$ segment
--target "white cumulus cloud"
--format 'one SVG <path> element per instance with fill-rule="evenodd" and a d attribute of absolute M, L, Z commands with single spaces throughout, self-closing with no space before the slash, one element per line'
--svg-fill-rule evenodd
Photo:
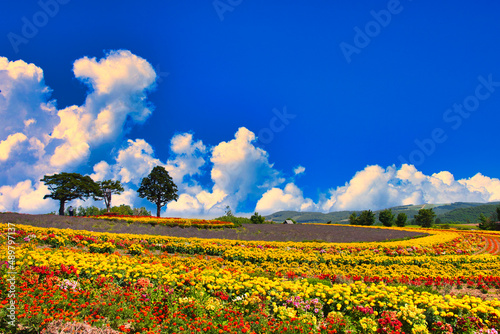
<path fill-rule="evenodd" d="M 8 159 L 10 155 L 10 154 L 18 145 L 18 144 L 23 142 L 27 140 L 27 136 L 22 133 L 16 133 L 8 136 L 6 140 L 0 141 L 0 161 L 4 161 Z"/>
<path fill-rule="evenodd" d="M 295 175 L 297 175 L 301 174 L 305 172 L 305 167 L 298 165 L 300 166 L 298 166 L 293 170 Z"/>
<path fill-rule="evenodd" d="M 268 214 L 279 210 L 313 211 L 329 212 L 347 210 L 361 210 L 370 209 L 375 210 L 402 205 L 432 203 L 475 202 L 487 202 L 500 200 L 500 179 L 486 177 L 479 173 L 468 179 L 455 180 L 453 174 L 448 171 L 443 171 L 429 175 L 424 174 L 413 166 L 404 164 L 399 170 L 394 166 L 390 166 L 385 169 L 377 165 L 368 166 L 354 175 L 351 180 L 344 185 L 331 190 L 326 194 L 322 194 L 316 203 L 310 199 L 304 197 L 302 191 L 291 182 L 283 189 L 275 187 L 267 191 L 257 203 L 256 210 Z"/>
<path fill-rule="evenodd" d="M 36 191 L 41 191 L 38 182 L 43 176 L 65 171 L 76 170 L 86 163 L 94 150 L 98 150 L 102 143 L 121 143 L 128 124 L 143 122 L 152 113 L 152 107 L 147 100 L 147 93 L 155 86 L 156 74 L 152 66 L 144 59 L 125 50 L 109 51 L 102 59 L 84 57 L 74 62 L 73 70 L 76 77 L 89 85 L 89 92 L 82 106 L 72 105 L 58 111 L 55 100 L 50 100 L 51 89 L 45 85 L 43 70 L 34 64 L 29 64 L 21 60 L 12 61 L 0 56 L 0 116 L 2 120 L 0 131 L 0 185 L 4 185 L 0 201 L 3 209 L 27 210 L 30 206 L 36 208 L 50 202 L 46 200 L 40 203 L 26 195 L 27 190 L 21 192 L 28 184 L 33 196 L 37 196 Z M 133 121 L 126 124 L 127 119 Z"/>
<path fill-rule="evenodd" d="M 310 198 L 304 198 L 302 190 L 292 183 L 288 183 L 283 190 L 279 188 L 273 188 L 267 191 L 257 203 L 255 210 L 261 214 L 270 214 L 279 211 L 317 211 L 316 205 Z"/>

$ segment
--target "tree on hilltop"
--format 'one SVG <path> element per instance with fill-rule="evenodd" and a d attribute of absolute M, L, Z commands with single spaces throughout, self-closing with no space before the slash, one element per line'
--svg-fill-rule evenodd
<path fill-rule="evenodd" d="M 65 207 L 65 203 L 75 199 L 80 199 L 85 200 L 90 197 L 97 201 L 102 195 L 99 185 L 88 176 L 84 176 L 78 173 L 68 173 L 62 172 L 62 173 L 50 175 L 45 175 L 41 180 L 50 189 L 51 193 L 44 196 L 44 199 L 51 198 L 60 202 L 59 211 L 59 215 L 64 215 Z"/>
<path fill-rule="evenodd" d="M 157 208 L 157 217 L 160 217 L 161 208 L 172 200 L 177 201 L 178 197 L 177 191 L 178 191 L 177 187 L 170 176 L 167 170 L 161 166 L 155 166 L 148 176 L 142 179 L 141 184 L 137 191 L 140 198 L 147 198 L 147 200 L 155 204 Z"/>
<path fill-rule="evenodd" d="M 121 194 L 124 190 L 123 186 L 122 186 L 120 181 L 109 180 L 105 180 L 103 181 L 98 181 L 97 183 L 101 189 L 102 197 L 105 203 L 107 212 L 110 212 L 111 204 L 111 200 L 112 194 Z"/>

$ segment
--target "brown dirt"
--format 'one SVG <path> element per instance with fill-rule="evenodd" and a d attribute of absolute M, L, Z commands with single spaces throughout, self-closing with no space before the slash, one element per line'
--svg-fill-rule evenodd
<path fill-rule="evenodd" d="M 260 225 L 246 224 L 239 228 L 207 229 L 173 227 L 136 223 L 131 223 L 116 221 L 108 221 L 77 217 L 46 215 L 34 215 L 11 213 L 1 213 L 0 218 L 0 223 L 24 224 L 41 227 L 66 228 L 99 232 L 122 233 L 160 235 L 182 237 L 213 238 L 254 241 L 313 241 L 336 242 L 360 242 L 381 241 L 428 235 L 424 233 L 395 230 L 357 227 L 348 225 L 344 226 L 312 225 L 297 224 L 293 225 L 275 224 L 264 224 Z"/>

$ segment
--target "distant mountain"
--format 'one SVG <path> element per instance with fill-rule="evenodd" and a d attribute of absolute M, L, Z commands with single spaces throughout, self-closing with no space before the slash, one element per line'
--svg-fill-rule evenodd
<path fill-rule="evenodd" d="M 476 223 L 478 218 L 481 213 L 487 217 L 491 217 L 492 215 L 496 215 L 496 209 L 499 203 L 498 202 L 494 203 L 490 203 L 471 207 L 458 208 L 443 214 L 438 217 L 442 223 L 461 222 L 465 222 Z"/>
<path fill-rule="evenodd" d="M 456 202 L 457 203 L 434 204 L 411 205 L 399 206 L 390 208 L 395 215 L 403 211 L 407 215 L 409 220 L 413 218 L 421 208 L 432 208 L 439 219 L 444 223 L 452 221 L 461 221 L 465 223 L 468 218 L 470 222 L 475 223 L 478 216 L 482 211 L 488 218 L 493 213 L 500 202 L 480 203 Z M 348 219 L 352 212 L 360 213 L 362 211 L 340 211 L 327 213 L 313 212 L 281 211 L 265 216 L 266 220 L 277 222 L 282 222 L 286 219 L 290 218 L 300 223 L 325 223 L 329 222 L 336 223 L 348 223 Z M 374 211 L 378 218 L 378 213 L 383 210 L 378 210 Z"/>

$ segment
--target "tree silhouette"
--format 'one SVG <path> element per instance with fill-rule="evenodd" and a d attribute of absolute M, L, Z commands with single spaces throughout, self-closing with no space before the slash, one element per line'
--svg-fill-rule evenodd
<path fill-rule="evenodd" d="M 59 174 L 49 175 L 45 175 L 44 178 L 39 180 L 45 183 L 51 191 L 51 193 L 44 196 L 44 198 L 51 198 L 60 202 L 59 215 L 64 215 L 64 211 L 65 203 L 75 199 L 80 199 L 84 200 L 90 197 L 96 200 L 103 196 L 98 184 L 92 180 L 89 176 L 84 176 L 78 173 L 67 173 L 63 172 Z"/>
<path fill-rule="evenodd" d="M 160 217 L 161 208 L 171 201 L 178 199 L 177 191 L 178 191 L 177 187 L 170 176 L 167 170 L 161 166 L 155 166 L 148 176 L 142 179 L 141 185 L 137 191 L 140 198 L 147 198 L 147 200 L 155 204 L 157 208 L 157 217 Z"/>

